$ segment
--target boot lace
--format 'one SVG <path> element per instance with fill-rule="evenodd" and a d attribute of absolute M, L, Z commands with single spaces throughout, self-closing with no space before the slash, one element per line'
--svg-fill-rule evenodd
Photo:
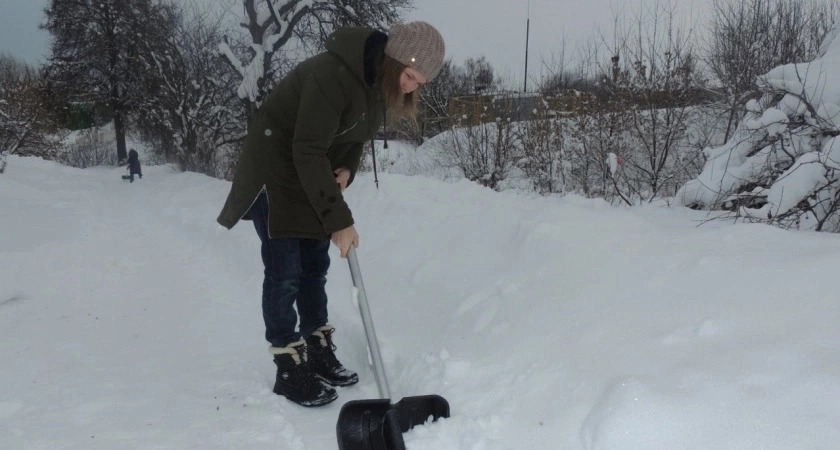
<path fill-rule="evenodd" d="M 320 359 L 323 365 L 331 371 L 335 371 L 340 369 L 343 367 L 335 355 L 336 346 L 334 344 L 332 338 L 333 330 L 322 330 L 327 346 L 320 346 L 317 351 L 319 352 Z"/>
<path fill-rule="evenodd" d="M 327 347 L 329 348 L 331 352 L 333 352 L 337 349 L 333 342 L 332 337 L 332 335 L 334 331 L 333 329 L 329 329 L 323 331 L 324 336 L 327 343 Z"/>
<path fill-rule="evenodd" d="M 297 382 L 308 391 L 311 391 L 318 387 L 320 383 L 315 376 L 312 370 L 311 364 L 309 361 L 308 347 L 304 345 L 305 346 L 295 347 L 300 358 L 300 362 L 290 374 L 295 377 Z"/>

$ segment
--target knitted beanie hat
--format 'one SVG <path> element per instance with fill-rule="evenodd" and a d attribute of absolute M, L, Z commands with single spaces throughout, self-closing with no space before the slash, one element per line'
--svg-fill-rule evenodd
<path fill-rule="evenodd" d="M 384 53 L 402 63 L 417 70 L 430 81 L 437 75 L 443 63 L 445 52 L 445 45 L 442 37 L 438 30 L 428 23 L 421 21 L 417 21 L 404 24 L 395 24 L 391 27 Z"/>

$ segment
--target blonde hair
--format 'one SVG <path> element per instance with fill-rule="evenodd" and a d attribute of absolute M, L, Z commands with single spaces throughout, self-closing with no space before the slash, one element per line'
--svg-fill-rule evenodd
<path fill-rule="evenodd" d="M 416 119 L 418 102 L 420 97 L 421 86 L 412 92 L 407 94 L 402 94 L 400 83 L 400 79 L 403 72 L 407 66 L 387 55 L 383 55 L 382 61 L 380 65 L 380 69 L 377 74 L 377 80 L 382 87 L 389 118 L 400 119 L 404 118 L 413 120 Z"/>

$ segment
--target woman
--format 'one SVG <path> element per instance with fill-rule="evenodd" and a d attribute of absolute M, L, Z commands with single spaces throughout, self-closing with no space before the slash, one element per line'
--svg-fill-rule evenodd
<path fill-rule="evenodd" d="M 390 120 L 415 115 L 419 87 L 436 76 L 443 62 L 445 47 L 440 33 L 427 22 L 395 24 L 387 34 L 367 28 L 345 28 L 334 32 L 325 43 L 326 52 L 303 61 L 275 87 L 250 124 L 244 147 L 237 166 L 230 193 L 218 219 L 219 223 L 230 230 L 240 219 L 251 220 L 262 243 L 261 252 L 264 265 L 262 308 L 270 350 L 278 370 L 274 392 L 304 406 L 320 406 L 336 400 L 338 394 L 330 386 L 348 386 L 358 382 L 357 374 L 345 368 L 335 357 L 332 336 L 335 328 L 328 324 L 326 276 L 331 261 L 328 254 L 330 239 L 338 248 L 343 259 L 351 246 L 358 247 L 359 239 L 350 209 L 342 196 L 343 190 L 352 183 L 358 169 L 364 144 L 373 138 L 387 116 Z"/>

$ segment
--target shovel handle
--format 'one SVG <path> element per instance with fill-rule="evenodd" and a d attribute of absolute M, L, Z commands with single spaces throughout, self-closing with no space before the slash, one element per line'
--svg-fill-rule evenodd
<path fill-rule="evenodd" d="M 385 373 L 380 351 L 368 303 L 365 289 L 354 246 L 351 244 L 348 254 L 348 260 L 353 284 L 357 292 L 357 299 L 373 363 L 374 371 L 380 398 L 390 400 L 391 396 L 389 387 Z"/>

